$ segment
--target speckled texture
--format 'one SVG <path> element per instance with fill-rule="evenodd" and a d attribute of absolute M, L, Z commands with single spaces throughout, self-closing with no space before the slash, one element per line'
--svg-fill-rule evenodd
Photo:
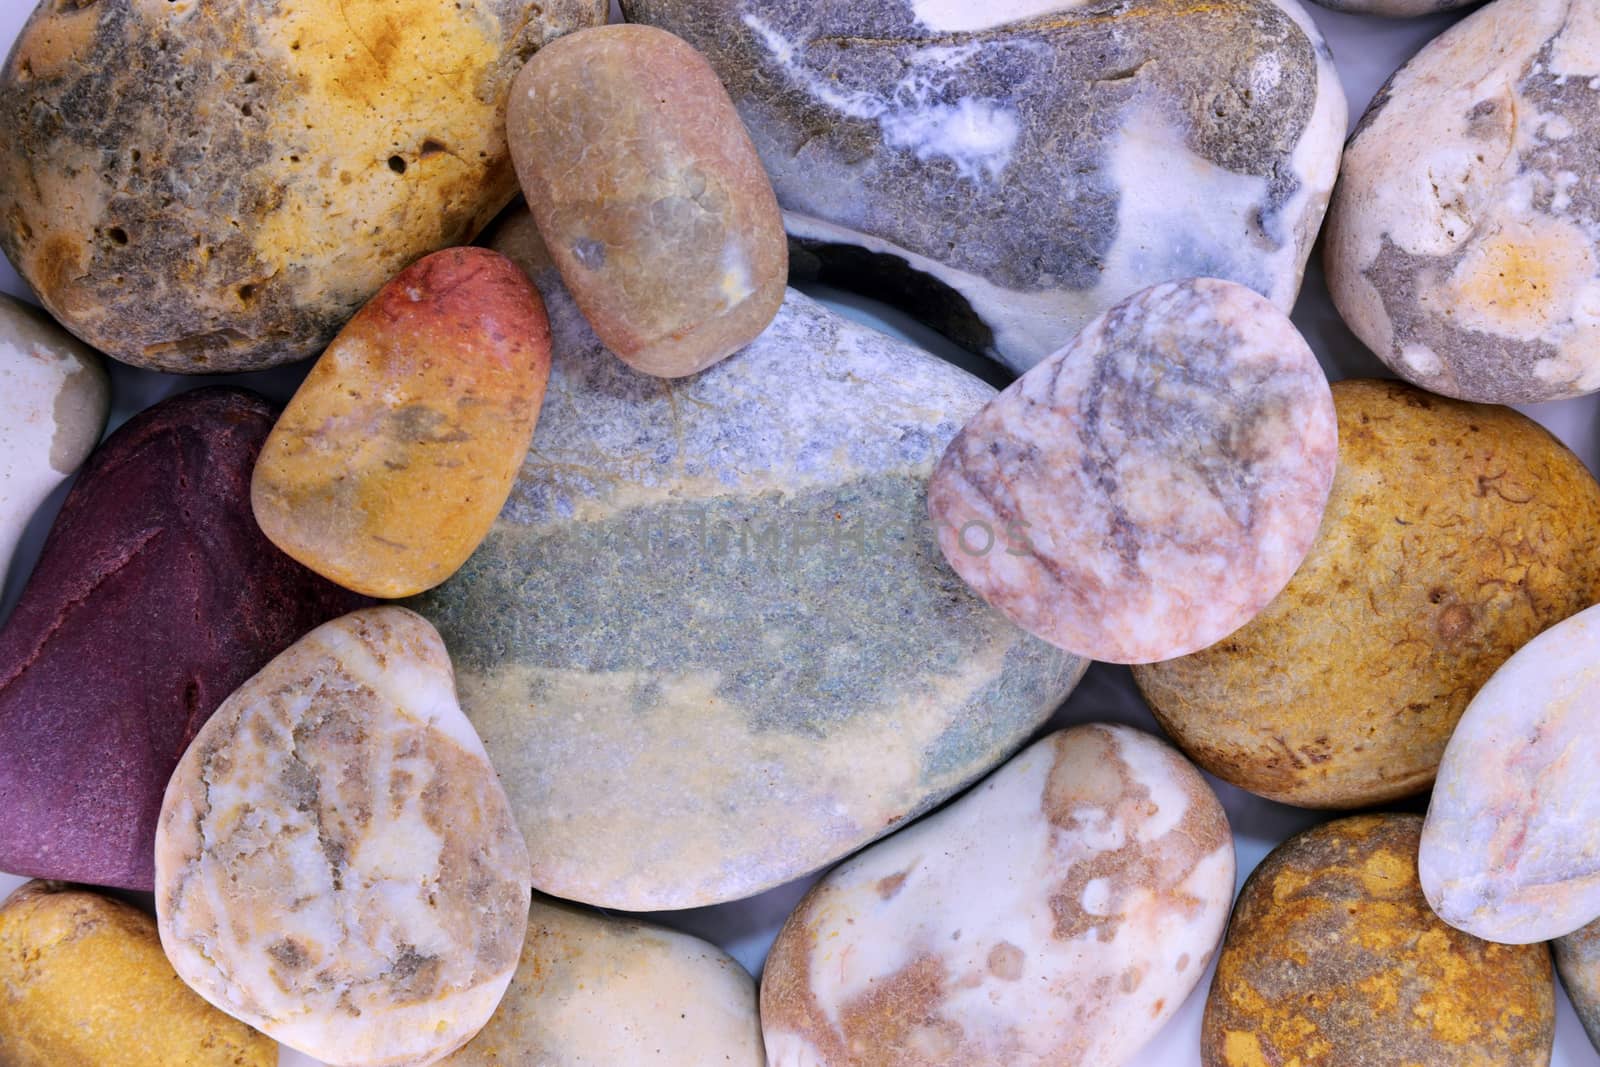
<path fill-rule="evenodd" d="M 529 920 L 528 933 L 517 975 L 490 1024 L 467 1046 L 441 1063 L 450 1067 L 764 1067 L 755 983 L 738 963 L 715 946 L 677 932 L 630 919 L 600 915 L 547 899 L 535 898 Z"/>
<path fill-rule="evenodd" d="M 142 1064 L 190 1067 L 277 1067 L 278 1049 L 269 1039 L 211 1007 L 181 983 L 162 951 L 154 919 L 124 903 L 57 883 L 31 882 L 18 889 L 0 907 L 0 1062 L 9 1067 L 135 1067 Z"/>
<path fill-rule="evenodd" d="M 1203 1067 L 1393 1067 L 1542 1067 L 1550 1062 L 1555 1026 L 1554 988 L 1549 955 L 1544 946 L 1502 946 L 1481 941 L 1445 926 L 1429 909 L 1418 884 L 1415 859 L 1421 818 L 1399 814 L 1357 816 L 1316 827 L 1281 844 L 1253 873 L 1239 896 L 1202 1022 Z"/>
<path fill-rule="evenodd" d="M 30 579 L 0 639 L 0 871 L 146 890 L 152 886 L 151 847 L 162 791 L 180 756 L 212 712 L 233 689 L 311 627 L 366 602 L 328 583 L 281 554 L 263 537 L 250 513 L 247 482 L 275 412 L 264 399 L 235 389 L 205 389 L 165 400 L 125 423 L 89 460 L 55 521 Z"/>
<path fill-rule="evenodd" d="M 1340 460 L 1319 537 L 1289 585 L 1256 619 L 1219 644 L 1191 656 L 1135 669 L 1134 678 L 1164 729 L 1195 761 L 1229 782 L 1276 801 L 1312 807 L 1361 807 L 1415 794 L 1429 787 L 1452 730 L 1473 694 L 1514 651 L 1544 629 L 1600 600 L 1600 487 L 1578 458 L 1532 420 L 1510 409 L 1441 399 L 1401 382 L 1348 380 L 1332 386 L 1339 419 Z"/>
<path fill-rule="evenodd" d="M 560 34 L 605 21 L 605 0 L 388 0 L 103 0 L 95 3 L 43 1 L 20 33 L 0 80 L 0 247 L 58 319 L 95 347 L 126 362 L 176 372 L 255 370 L 314 355 L 380 286 L 421 254 L 469 239 L 508 202 L 516 186 L 503 128 L 507 90 L 516 71 L 537 48 Z"/>
<path fill-rule="evenodd" d="M 924 484 L 942 447 L 993 393 L 976 379 L 916 349 L 842 320 L 796 292 L 755 344 L 693 378 L 671 381 L 638 375 L 603 350 L 536 249 L 524 216 L 496 244 L 535 269 L 550 312 L 554 340 L 551 390 L 521 479 L 491 536 L 456 577 L 417 602 L 449 642 L 460 674 L 463 706 L 484 738 L 535 851 L 535 886 L 558 897 L 629 910 L 679 909 L 748 896 L 836 859 L 940 801 L 1002 760 L 1066 698 L 1085 664 L 1028 637 L 967 592 L 943 563 L 925 517 Z"/>
<path fill-rule="evenodd" d="M 253 475 L 252 509 L 265 534 L 285 552 L 332 581 L 368 595 L 391 598 L 414 595 L 450 577 L 480 543 L 508 497 L 531 440 L 549 373 L 549 329 L 541 298 L 515 263 L 486 249 L 458 247 L 430 255 L 399 274 L 349 323 L 315 366 L 268 437 Z"/>
<path fill-rule="evenodd" d="M 109 410 L 109 385 L 100 357 L 28 305 L 0 293 L 0 586 L 4 585 L 8 567 L 24 529 L 49 494 L 79 468 L 101 436 Z"/>
<path fill-rule="evenodd" d="M 1260 296 L 1235 283 L 1197 279 L 1155 287 L 1128 299 L 1091 323 L 1071 345 L 1022 377 L 969 422 L 944 454 L 928 490 L 929 508 L 946 560 L 976 591 L 1026 629 L 1063 648 L 1097 660 L 1125 663 L 1161 660 L 1209 646 L 1250 620 L 1285 586 L 1313 542 L 1333 478 L 1337 450 L 1335 413 L 1326 380 L 1309 348 L 1288 320 Z"/>
<path fill-rule="evenodd" d="M 1084 726 L 1052 735 L 1034 745 L 951 807 L 872 848 L 829 874 L 800 904 L 775 943 L 762 980 L 762 1021 L 771 1067 L 1053 1067 L 1067 1063 L 1112 1067 L 1128 1061 L 1178 1008 L 1204 974 L 1225 927 L 1236 872 L 1232 838 L 1222 807 L 1199 774 L 1176 752 L 1148 735 L 1120 726 Z"/>
<path fill-rule="evenodd" d="M 512 153 L 525 195 L 564 281 L 600 339 L 611 351 L 642 372 L 671 378 L 696 373 L 754 340 L 772 321 L 785 296 L 788 269 L 787 243 L 773 187 L 726 91 L 703 57 L 678 38 L 654 27 L 616 25 L 574 34 L 537 53 L 513 84 L 508 117 Z"/>
<path fill-rule="evenodd" d="M 1600 920 L 1553 942 L 1553 946 L 1557 968 L 1563 984 L 1575 1010 L 1596 1050 L 1600 1052 Z"/>
<path fill-rule="evenodd" d="M 1600 9 L 1590 0 L 1496 0 L 1433 41 L 1379 93 L 1351 142 L 1328 224 L 1327 271 L 1331 292 L 1348 325 L 1398 374 L 1432 391 L 1469 400 L 1499 403 L 1537 402 L 1600 390 L 1600 177 L 1593 165 L 1600 140 Z"/>
<path fill-rule="evenodd" d="M 1248 284 L 1288 311 L 1334 182 L 1347 119 L 1345 98 L 1320 35 L 1298 3 L 1269 0 L 1134 0 L 1124 3 L 1029 0 L 963 4 L 947 0 L 625 0 L 627 17 L 674 31 L 704 52 L 726 83 L 768 168 L 798 247 L 797 269 L 894 299 L 963 345 L 1024 371 L 1061 347 L 1091 318 L 1137 290 L 1178 277 L 1218 276 Z"/>
<path fill-rule="evenodd" d="M 1457 9 L 1479 1 L 1477 0 L 1315 0 L 1320 6 L 1337 11 L 1356 14 L 1368 14 L 1391 18 L 1403 18 L 1418 17 Z"/>
<path fill-rule="evenodd" d="M 1445 921 L 1478 937 L 1509 943 L 1526 943 L 1562 937 L 1600 917 L 1600 798 L 1593 785 L 1600 757 L 1600 607 L 1585 610 L 1534 638 L 1504 664 L 1469 703 L 1444 753 L 1430 804 L 1419 857 L 1420 877 L 1429 902 Z"/>
<path fill-rule="evenodd" d="M 207 1000 L 291 1047 L 338 1067 L 394 1067 L 431 1063 L 464 1043 L 487 1022 L 511 980 L 524 938 L 529 901 L 528 854 L 483 747 L 457 704 L 448 652 L 431 625 L 406 609 L 380 606 L 327 623 L 301 639 L 229 698 L 185 754 L 166 793 L 155 847 L 157 916 L 163 946 L 181 977 Z"/>

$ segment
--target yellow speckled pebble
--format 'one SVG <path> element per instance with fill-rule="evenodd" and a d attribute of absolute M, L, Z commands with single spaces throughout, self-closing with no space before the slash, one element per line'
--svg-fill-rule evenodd
<path fill-rule="evenodd" d="M 134 908 L 98 894 L 35 880 L 18 889 L 0 908 L 0 1063 L 7 1067 L 147 1067 L 152 1064 L 192 1067 L 270 1067 L 278 1061 L 275 1043 L 210 1006 L 183 984 L 163 954 L 154 919 Z"/>

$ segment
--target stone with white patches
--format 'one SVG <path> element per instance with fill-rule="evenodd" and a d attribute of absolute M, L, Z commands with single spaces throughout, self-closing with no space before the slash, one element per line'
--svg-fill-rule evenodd
<path fill-rule="evenodd" d="M 1588 295 L 1600 280 L 1600 175 L 1592 165 L 1600 144 L 1600 90 L 1585 77 L 1573 77 L 1600 52 L 1600 24 L 1590 0 L 1508 0 L 1484 7 L 1426 46 L 1376 98 L 1351 141 L 1329 219 L 1326 271 L 1334 301 L 1351 329 L 1401 376 L 1434 392 L 1474 401 L 1510 404 L 1546 401 L 1600 391 L 1600 328 L 1586 311 Z M 1414 358 L 1422 350 L 1437 358 Z"/>
<path fill-rule="evenodd" d="M 1071 345 L 1024 375 L 973 419 L 947 450 L 929 487 L 929 507 L 946 559 L 979 594 L 1028 630 L 1062 648 L 1102 661 L 1149 664 L 1213 645 L 1249 621 L 1282 590 L 1313 544 L 1331 488 L 1337 453 L 1336 418 L 1329 387 L 1310 350 L 1288 319 L 1252 291 L 1230 282 L 1196 279 L 1156 287 L 1128 299 L 1091 323 Z M 1000 544 L 986 544 L 987 531 L 1004 531 Z"/>
<path fill-rule="evenodd" d="M 631 919 L 600 915 L 554 901 L 534 900 L 522 960 L 506 996 L 489 1025 L 463 1049 L 441 1062 L 440 1067 L 500 1067 L 517 1063 L 529 1067 L 765 1067 L 755 983 L 741 965 L 713 945 L 684 934 Z"/>
<path fill-rule="evenodd" d="M 24 529 L 48 495 L 78 468 L 100 438 L 109 411 L 109 385 L 100 357 L 34 309 L 0 293 L 0 585 Z"/>
<path fill-rule="evenodd" d="M 464 1044 L 488 1021 L 511 981 L 522 946 L 530 901 L 528 853 L 482 745 L 457 703 L 449 657 L 438 635 L 423 619 L 399 607 L 357 611 L 314 630 L 233 693 L 196 737 L 168 786 L 156 839 L 156 909 L 162 943 L 180 977 L 211 1003 L 289 1046 L 338 1067 L 405 1067 L 430 1063 Z"/>
<path fill-rule="evenodd" d="M 784 298 L 789 260 L 781 215 L 768 177 L 727 93 L 703 57 L 670 33 L 648 26 L 614 25 L 573 34 L 540 49 L 514 82 L 508 114 L 511 150 L 529 206 L 564 281 L 597 334 L 614 353 L 639 371 L 666 377 L 692 375 L 746 345 L 770 324 Z M 983 138 L 984 131 L 952 114 L 937 135 L 944 138 Z"/>
<path fill-rule="evenodd" d="M 1543 632 L 1506 661 L 1469 704 L 1446 748 L 1428 811 L 1419 854 L 1420 880 L 1432 907 L 1447 923 L 1486 940 L 1518 944 L 1561 938 L 1600 916 L 1600 803 L 1592 784 L 1600 757 L 1600 608 L 1590 608 Z"/>
<path fill-rule="evenodd" d="M 1057 733 L 1035 744 L 955 804 L 838 867 L 813 889 L 786 923 L 768 959 L 762 981 L 762 1023 L 771 1067 L 1016 1067 L 1073 1063 L 1112 1067 L 1129 1061 L 1179 1007 L 1201 979 L 1225 927 L 1236 872 L 1232 836 L 1219 801 L 1194 768 L 1165 744 L 1127 727 L 1090 725 Z M 1119 827 L 1114 840 L 1092 831 L 1096 823 Z"/>
<path fill-rule="evenodd" d="M 994 392 L 962 371 L 885 335 L 851 324 L 792 291 L 773 325 L 752 345 L 690 379 L 668 381 L 637 374 L 605 352 L 533 242 L 526 215 L 497 234 L 495 246 L 528 266 L 547 298 L 553 333 L 552 377 L 534 443 L 507 507 L 482 547 L 455 577 L 417 603 L 448 640 L 460 672 L 463 704 L 492 754 L 530 841 L 536 839 L 535 886 L 551 895 L 629 911 L 692 907 L 748 896 L 831 862 L 938 803 L 1007 757 L 1069 694 L 1085 664 L 1025 634 L 969 592 L 943 562 L 925 513 L 925 483 L 943 447 Z"/>
<path fill-rule="evenodd" d="M 1138 0 L 1110 8 L 1080 0 L 876 0 L 828 4 L 801 0 L 624 0 L 629 19 L 669 28 L 702 50 L 728 86 L 773 180 L 796 251 L 796 271 L 894 299 L 959 343 L 1025 371 L 1066 342 L 1085 322 L 1134 291 L 1175 278 L 1213 275 L 1246 284 L 1288 311 L 1334 182 L 1346 123 L 1346 102 L 1320 34 L 1295 0 L 1229 0 L 1197 6 L 1178 0 Z"/>

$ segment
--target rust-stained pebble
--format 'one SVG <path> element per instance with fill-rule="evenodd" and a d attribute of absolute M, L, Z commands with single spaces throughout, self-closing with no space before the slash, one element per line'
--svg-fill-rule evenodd
<path fill-rule="evenodd" d="M 416 594 L 449 578 L 481 542 L 510 493 L 531 439 L 549 372 L 549 328 L 541 297 L 515 263 L 487 249 L 456 247 L 425 258 L 396 277 L 348 324 L 312 370 L 269 436 L 254 471 L 251 504 L 266 535 L 288 555 L 347 588 L 373 596 L 395 598 Z"/>
<path fill-rule="evenodd" d="M 1540 1067 L 1550 1062 L 1555 1023 L 1554 991 L 1549 953 L 1543 945 L 1509 947 L 1482 941 L 1449 927 L 1431 912 L 1418 880 L 1416 857 L 1422 819 L 1411 814 L 1354 816 L 1317 827 L 1281 844 L 1252 874 L 1240 895 L 1206 1006 L 1202 1036 L 1203 1067 L 1339 1067 L 1425 1064 L 1429 1067 Z"/>
<path fill-rule="evenodd" d="M 762 1024 L 772 1067 L 1010 1067 L 1021 1064 L 1078 1064 L 1111 1067 L 1127 1062 L 1173 1014 L 1203 976 L 1224 929 L 1236 867 L 1231 834 L 1221 805 L 1199 774 L 1169 746 L 1127 727 L 1090 725 L 1059 732 L 1035 744 L 955 804 L 838 867 L 807 896 L 785 925 L 768 959 L 762 985 Z"/>
<path fill-rule="evenodd" d="M 466 1042 L 488 1021 L 513 977 L 526 928 L 530 878 L 528 853 L 481 743 L 456 702 L 450 661 L 436 632 L 422 618 L 400 607 L 379 607 L 355 613 L 319 627 L 277 658 L 224 703 L 182 759 L 165 796 L 156 843 L 156 908 L 162 942 L 180 977 L 213 1004 L 291 1047 L 340 1067 L 407 1067 L 433 1062 Z"/>
<path fill-rule="evenodd" d="M 787 276 L 787 241 L 773 188 L 728 94 L 705 59 L 684 41 L 653 26 L 617 25 L 575 33 L 537 53 L 513 84 L 509 112 L 510 146 L 527 200 L 561 275 L 598 337 L 610 350 L 641 372 L 668 377 L 692 375 L 749 343 L 771 323 L 784 299 Z"/>

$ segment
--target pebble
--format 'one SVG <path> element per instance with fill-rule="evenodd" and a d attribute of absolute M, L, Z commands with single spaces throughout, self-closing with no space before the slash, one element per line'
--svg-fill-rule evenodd
<path fill-rule="evenodd" d="M 1555 997 L 1549 954 L 1543 946 L 1506 946 L 1485 942 L 1444 925 L 1430 910 L 1418 883 L 1416 857 L 1422 819 L 1411 814 L 1376 814 L 1343 819 L 1311 829 L 1278 846 L 1251 875 L 1238 900 L 1206 1006 L 1201 1037 L 1202 1067 L 1429 1065 L 1438 1067 L 1542 1067 L 1549 1064 L 1555 1029 Z"/>
<path fill-rule="evenodd" d="M 25 875 L 147 891 L 152 887 L 152 845 L 163 789 L 184 750 L 226 695 L 307 630 L 366 601 L 326 582 L 279 552 L 261 534 L 249 510 L 249 475 L 276 413 L 263 398 L 237 389 L 207 388 L 163 400 L 120 427 L 89 460 L 55 520 L 35 568 L 0 639 L 0 870 Z"/>
<path fill-rule="evenodd" d="M 1223 809 L 1204 779 L 1176 752 L 1147 734 L 1121 726 L 1089 725 L 1055 733 L 1034 744 L 956 803 L 841 865 L 817 884 L 785 924 L 766 963 L 761 996 L 763 1028 L 771 1067 L 1011 1067 L 1079 1064 L 1112 1067 L 1129 1062 L 1199 984 L 1224 932 L 1236 874 L 1233 841 Z"/>
<path fill-rule="evenodd" d="M 1594 790 L 1594 770 L 1600 763 L 1600 607 L 1592 607 L 1543 632 L 1507 660 L 1469 703 L 1444 753 L 1422 836 L 1419 858 L 1420 878 L 1430 904 L 1445 922 L 1485 940 L 1516 944 L 1546 941 L 1566 935 L 1600 917 L 1600 794 Z"/>
<path fill-rule="evenodd" d="M 1399 375 L 1433 392 L 1486 403 L 1532 403 L 1582 395 L 1600 389 L 1600 181 L 1592 167 L 1600 143 L 1600 18 L 1591 0 L 1505 0 L 1484 6 L 1429 44 L 1380 91 L 1349 144 L 1329 218 L 1325 261 L 1331 294 L 1350 329 Z"/>
<path fill-rule="evenodd" d="M 1600 920 L 1555 941 L 1553 946 L 1557 968 L 1569 998 L 1593 1045 L 1600 1052 Z"/>
<path fill-rule="evenodd" d="M 972 419 L 945 452 L 928 490 L 929 508 L 946 560 L 980 595 L 1030 632 L 1087 658 L 1116 663 L 1153 662 L 1189 653 L 1219 641 L 1249 621 L 1283 589 L 1313 543 L 1332 482 L 1337 454 L 1336 417 L 1327 382 L 1303 338 L 1269 302 L 1242 286 L 1212 278 L 1163 284 L 1130 298 L 1090 324 L 1070 345 L 1017 381 Z"/>
<path fill-rule="evenodd" d="M 425 620 L 402 608 L 379 606 L 333 620 L 301 639 L 228 698 L 185 755 L 166 792 L 156 843 L 156 908 L 162 942 L 179 975 L 207 1000 L 296 1050 L 341 1067 L 397 1067 L 430 1063 L 465 1043 L 487 1022 L 512 979 L 524 937 L 529 902 L 528 853 L 482 745 L 458 706 L 446 647 Z"/>
<path fill-rule="evenodd" d="M 516 264 L 487 249 L 455 248 L 428 256 L 399 274 L 347 325 L 314 367 L 270 434 L 254 472 L 252 507 L 263 532 L 284 552 L 338 584 L 374 597 L 399 598 L 429 589 L 454 573 L 482 540 L 505 502 L 532 437 L 549 371 L 549 330 L 541 299 Z"/>
<path fill-rule="evenodd" d="M 153 918 L 125 903 L 59 883 L 34 881 L 19 888 L 0 907 L 0 1062 L 9 1067 L 118 1067 L 137 1063 L 180 1067 L 277 1067 L 279 1050 L 271 1040 L 211 1007 L 181 983 L 164 955 Z"/>
<path fill-rule="evenodd" d="M 784 299 L 788 269 L 787 239 L 772 186 L 729 96 L 703 56 L 673 34 L 647 26 L 614 25 L 570 35 L 538 51 L 513 84 L 508 118 L 512 154 L 529 205 L 567 287 L 605 346 L 645 374 L 676 378 L 696 373 L 751 342 L 771 323 Z"/>

